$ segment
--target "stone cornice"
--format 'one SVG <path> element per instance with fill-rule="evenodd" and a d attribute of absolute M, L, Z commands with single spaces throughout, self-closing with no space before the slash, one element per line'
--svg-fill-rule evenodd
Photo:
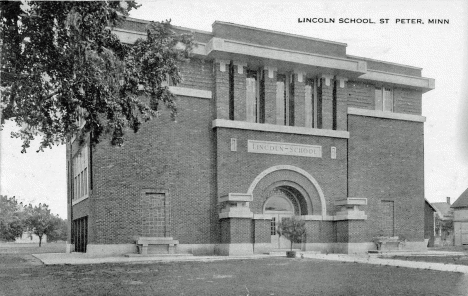
<path fill-rule="evenodd" d="M 358 108 L 348 107 L 348 114 L 353 115 L 366 116 L 371 117 L 391 119 L 398 120 L 418 122 L 424 123 L 427 119 L 423 116 L 410 114 L 398 113 L 388 112 L 375 110 L 363 109 Z"/>
<path fill-rule="evenodd" d="M 321 129 L 308 128 L 304 127 L 288 126 L 276 125 L 270 124 L 254 123 L 242 121 L 236 121 L 221 119 L 215 119 L 212 123 L 212 128 L 227 128 L 248 130 L 252 130 L 268 132 L 273 132 L 290 134 L 309 135 L 328 137 L 339 138 L 349 138 L 349 131 L 341 131 Z"/>

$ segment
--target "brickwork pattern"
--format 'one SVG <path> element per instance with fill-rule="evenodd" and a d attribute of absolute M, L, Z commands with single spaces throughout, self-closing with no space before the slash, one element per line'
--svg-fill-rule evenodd
<path fill-rule="evenodd" d="M 394 73 L 406 75 L 413 76 L 421 77 L 421 69 L 406 67 L 406 66 L 387 63 L 376 61 L 366 60 L 367 66 L 368 69 Z"/>
<path fill-rule="evenodd" d="M 342 130 L 346 131 L 347 129 L 347 119 L 348 99 L 348 91 L 346 87 L 346 82 L 344 88 L 339 87 L 339 80 L 337 83 L 336 95 L 337 97 L 337 130 Z"/>
<path fill-rule="evenodd" d="M 297 79 L 297 75 L 294 75 L 294 105 L 295 103 L 294 110 L 294 125 L 304 127 L 305 125 L 305 82 L 299 82 Z"/>
<path fill-rule="evenodd" d="M 216 118 L 221 119 L 229 119 L 229 68 L 227 64 L 224 72 L 220 72 L 220 64 L 216 62 L 215 64 L 214 62 L 215 83 L 214 87 L 215 91 L 214 95 L 215 101 Z"/>
<path fill-rule="evenodd" d="M 349 196 L 367 197 L 368 205 L 366 210 L 368 230 L 366 231 L 367 241 L 378 235 L 379 229 L 380 214 L 382 210 L 380 206 L 382 200 L 394 201 L 394 221 L 395 235 L 404 236 L 411 241 L 422 241 L 424 234 L 424 168 L 423 145 L 423 123 L 349 115 L 348 119 L 350 135 L 348 156 L 349 188 Z"/>
<path fill-rule="evenodd" d="M 92 222 L 95 228 L 95 235 L 90 238 L 90 243 L 105 244 L 133 243 L 135 238 L 142 235 L 141 217 L 142 213 L 139 200 L 139 195 L 142 189 L 161 188 L 168 191 L 172 199 L 171 212 L 171 235 L 181 243 L 206 244 L 219 242 L 219 231 L 215 175 L 215 154 L 210 143 L 216 142 L 211 129 L 210 100 L 180 96 L 176 101 L 179 113 L 176 122 L 171 120 L 169 112 L 163 108 L 159 117 L 143 125 L 138 133 L 127 132 L 124 147 L 113 147 L 105 139 L 98 145 L 93 157 L 94 184 L 95 188 L 90 199 L 93 203 L 91 216 L 96 220 Z"/>
<path fill-rule="evenodd" d="M 246 68 L 244 68 L 243 74 L 238 74 L 238 65 L 234 65 L 234 69 L 234 118 L 235 120 L 244 121 L 246 120 Z"/>
<path fill-rule="evenodd" d="M 176 86 L 212 91 L 214 86 L 213 83 L 214 82 L 213 75 L 213 63 L 210 61 L 201 60 L 201 59 L 192 58 L 189 62 L 184 62 L 179 64 L 182 81 Z"/>
<path fill-rule="evenodd" d="M 348 81 L 346 84 L 346 92 L 345 96 L 347 96 L 347 103 L 348 107 L 352 107 L 357 108 L 375 110 L 375 87 L 371 85 L 362 82 L 352 81 Z"/>
<path fill-rule="evenodd" d="M 252 220 L 244 218 L 227 218 L 225 219 L 221 219 L 221 243 L 227 244 L 240 243 L 253 243 L 252 230 L 253 232 L 252 225 Z"/>
<path fill-rule="evenodd" d="M 166 215 L 170 215 L 170 202 L 166 199 L 166 195 L 163 193 L 157 193 L 157 191 L 151 192 L 143 192 L 141 195 L 141 201 L 140 206 L 142 210 L 141 220 L 142 232 L 142 236 L 149 237 L 163 237 L 171 235 L 166 235 L 166 228 L 170 229 L 169 221 L 166 221 Z"/>
<path fill-rule="evenodd" d="M 395 88 L 394 91 L 394 112 L 399 113 L 405 113 L 410 114 L 421 115 L 422 111 L 422 93 L 414 90 L 409 90 L 405 89 Z"/>
<path fill-rule="evenodd" d="M 253 242 L 256 243 L 270 243 L 271 241 L 271 220 L 258 219 L 256 220 L 252 220 L 254 225 L 253 230 L 254 237 Z"/>
<path fill-rule="evenodd" d="M 346 57 L 346 45 L 344 44 L 332 43 L 289 35 L 282 33 L 280 39 L 277 33 L 265 31 L 258 31 L 258 29 L 252 28 L 235 26 L 228 24 L 215 23 L 213 26 L 213 33 L 215 37 L 262 45 L 272 47 L 288 49 L 296 51 L 300 51 L 330 56 L 342 57 L 342 58 Z"/>
<path fill-rule="evenodd" d="M 274 76 L 273 78 L 269 78 L 267 69 L 264 71 L 265 83 L 264 81 L 265 89 L 265 123 L 272 124 L 276 124 L 276 77 L 277 73 L 275 72 L 274 71 Z"/>
<path fill-rule="evenodd" d="M 332 243 L 336 242 L 336 222 L 330 221 L 306 221 L 305 225 L 306 229 L 306 243 Z"/>
<path fill-rule="evenodd" d="M 252 182 L 260 173 L 269 168 L 278 165 L 291 165 L 303 169 L 311 174 L 317 181 L 324 193 L 329 214 L 334 214 L 333 201 L 346 197 L 347 159 L 346 155 L 347 143 L 346 139 L 274 133 L 255 131 L 217 128 L 217 174 L 218 196 L 222 196 L 232 192 L 246 192 Z M 251 153 L 247 151 L 247 140 L 261 140 L 278 142 L 297 143 L 322 146 L 322 158 Z M 251 208 L 254 213 L 261 213 L 265 197 L 261 188 L 267 189 L 273 182 L 290 179 L 303 187 L 310 183 L 302 176 L 294 177 L 299 174 L 289 171 L 281 171 L 265 177 L 257 186 L 259 189 L 255 189 Z M 230 138 L 237 138 L 237 152 L 230 151 Z M 337 159 L 330 159 L 330 146 L 337 147 Z M 320 206 L 313 206 L 315 215 L 316 209 Z M 311 188 L 309 192 L 313 193 L 315 189 Z M 310 197 L 314 200 L 319 197 Z"/>

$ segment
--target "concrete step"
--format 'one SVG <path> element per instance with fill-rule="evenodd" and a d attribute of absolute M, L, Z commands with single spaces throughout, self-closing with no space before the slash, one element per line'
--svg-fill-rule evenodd
<path fill-rule="evenodd" d="M 277 249 L 273 250 L 265 254 L 267 254 L 276 256 L 280 256 L 282 255 L 286 256 L 286 252 L 291 250 L 289 249 Z M 292 249 L 292 251 L 296 251 L 298 253 L 302 251 L 299 249 Z"/>
<path fill-rule="evenodd" d="M 126 254 L 123 256 L 128 257 L 150 257 L 155 258 L 159 257 L 163 258 L 168 257 L 193 257 L 193 254 L 186 253 L 180 254 L 142 254 L 133 253 L 129 254 Z"/>

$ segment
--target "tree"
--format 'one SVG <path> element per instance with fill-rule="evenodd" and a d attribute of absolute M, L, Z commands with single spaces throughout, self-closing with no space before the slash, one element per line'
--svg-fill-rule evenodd
<path fill-rule="evenodd" d="M 163 82 L 169 79 L 175 86 L 180 80 L 178 63 L 189 58 L 193 43 L 191 35 L 177 34 L 171 29 L 170 21 L 150 23 L 147 27 L 147 40 L 139 40 L 132 46 L 121 43 L 111 30 L 122 22 L 131 10 L 139 6 L 133 1 L 42 1 L 22 3 L 18 1 L 1 2 L 0 28 L 2 44 L 1 67 L 1 85 L 0 118 L 14 120 L 21 130 L 11 135 L 23 139 L 22 152 L 26 152 L 31 140 L 41 136 L 40 151 L 55 144 L 62 144 L 73 136 L 79 136 L 82 142 L 89 133 L 92 146 L 98 143 L 103 135 L 110 134 L 112 144 L 121 145 L 124 141 L 125 132 L 129 129 L 137 132 L 141 124 L 157 116 L 158 104 L 162 101 L 176 115 L 174 96 Z"/>
<path fill-rule="evenodd" d="M 305 225 L 305 221 L 293 217 L 289 218 L 284 218 L 281 222 L 278 227 L 278 231 L 280 235 L 284 235 L 290 242 L 290 249 L 292 252 L 293 243 L 301 243 L 304 236 L 306 232 Z"/>
<path fill-rule="evenodd" d="M 24 222 L 27 229 L 31 231 L 39 237 L 39 247 L 41 247 L 43 235 L 47 235 L 48 236 L 53 233 L 57 229 L 58 225 L 56 221 L 56 216 L 53 215 L 48 207 L 48 205 L 40 203 L 38 206 L 34 206 L 29 205 L 26 209 L 26 214 Z"/>
<path fill-rule="evenodd" d="M 14 241 L 17 237 L 21 237 L 23 230 L 23 224 L 21 212 L 21 207 L 18 203 L 14 197 L 9 198 L 8 196 L 4 196 L 0 195 L 0 239 L 8 241 Z"/>
<path fill-rule="evenodd" d="M 67 238 L 67 233 L 68 229 L 67 224 L 67 220 L 65 220 L 56 215 L 57 216 L 52 216 L 52 224 L 54 224 L 54 226 L 47 236 L 47 240 L 48 242 L 52 242 L 60 240 L 66 240 Z"/>

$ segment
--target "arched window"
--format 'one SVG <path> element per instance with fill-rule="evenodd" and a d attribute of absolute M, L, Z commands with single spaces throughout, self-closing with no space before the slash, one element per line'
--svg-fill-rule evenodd
<path fill-rule="evenodd" d="M 276 212 L 294 212 L 294 208 L 290 200 L 285 196 L 281 193 L 277 194 L 275 194 L 268 199 L 265 205 L 265 211 Z"/>

